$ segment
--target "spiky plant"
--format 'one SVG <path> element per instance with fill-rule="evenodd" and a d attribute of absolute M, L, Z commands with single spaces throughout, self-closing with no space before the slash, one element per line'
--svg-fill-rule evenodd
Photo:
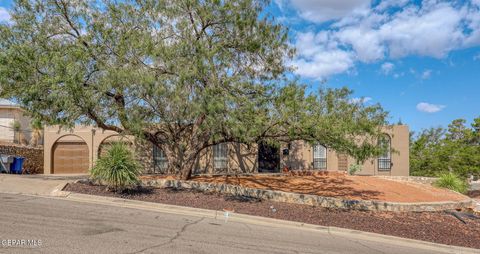
<path fill-rule="evenodd" d="M 464 180 L 457 175 L 453 173 L 449 172 L 451 173 L 444 173 L 440 175 L 439 174 L 439 179 L 434 182 L 434 186 L 438 187 L 445 188 L 461 193 L 466 193 L 468 189 L 468 185 L 465 180 Z"/>
<path fill-rule="evenodd" d="M 141 174 L 142 168 L 135 158 L 134 154 L 129 146 L 123 142 L 112 142 L 105 155 L 101 156 L 97 161 L 95 166 L 90 170 L 91 176 L 94 180 L 98 180 L 107 185 L 107 189 L 115 191 L 120 191 L 138 184 L 139 182 L 139 175 Z"/>

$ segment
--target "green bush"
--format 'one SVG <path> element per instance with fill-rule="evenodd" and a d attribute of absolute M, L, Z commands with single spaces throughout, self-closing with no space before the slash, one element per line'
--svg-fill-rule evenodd
<path fill-rule="evenodd" d="M 453 173 L 444 173 L 439 176 L 439 179 L 434 182 L 434 186 L 445 188 L 461 193 L 466 193 L 468 190 L 468 186 L 467 182 L 455 174 Z"/>
<path fill-rule="evenodd" d="M 141 165 L 135 160 L 134 155 L 129 146 L 122 142 L 115 142 L 110 144 L 107 152 L 98 159 L 95 166 L 90 171 L 92 178 L 101 182 L 107 185 L 107 188 L 116 191 L 123 190 L 138 184 L 139 182 L 139 176 L 142 170 Z"/>

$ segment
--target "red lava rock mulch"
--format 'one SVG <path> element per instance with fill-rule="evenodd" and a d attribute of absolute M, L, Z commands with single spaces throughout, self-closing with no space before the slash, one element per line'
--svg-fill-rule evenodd
<path fill-rule="evenodd" d="M 237 213 L 253 215 L 285 220 L 295 221 L 326 226 L 332 226 L 371 232 L 445 244 L 476 248 L 480 248 L 480 219 L 464 218 L 466 225 L 451 215 L 443 212 L 401 213 L 336 210 L 304 205 L 255 200 L 250 198 L 226 196 L 218 194 L 208 194 L 186 190 L 144 188 L 122 193 L 115 193 L 108 191 L 102 186 L 80 183 L 68 184 L 65 190 L 75 192 L 87 194 L 116 197 L 168 204 L 216 210 L 233 209 Z M 277 211 L 272 211 L 271 206 Z"/>
<path fill-rule="evenodd" d="M 353 200 L 375 200 L 395 202 L 428 202 L 451 201 L 461 201 L 469 198 L 462 195 L 444 189 L 436 188 L 426 184 L 395 181 L 369 176 L 354 176 L 338 174 L 316 174 L 299 176 L 297 175 L 291 175 L 287 176 L 283 175 L 276 176 L 268 175 L 240 176 L 195 176 L 191 180 L 200 182 L 221 183 L 231 184 L 260 189 L 276 190 L 290 192 L 348 199 Z M 173 179 L 173 176 L 144 176 L 143 179 L 153 179 L 157 178 L 168 179 Z"/>

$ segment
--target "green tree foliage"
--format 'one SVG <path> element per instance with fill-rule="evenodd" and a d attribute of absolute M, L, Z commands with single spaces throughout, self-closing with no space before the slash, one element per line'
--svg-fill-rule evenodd
<path fill-rule="evenodd" d="M 454 173 L 464 178 L 470 175 L 480 175 L 480 118 L 475 118 L 470 129 L 467 125 L 464 119 L 453 120 L 446 130 L 442 128 L 433 128 L 422 131 L 419 135 L 415 137 L 411 134 L 410 151 L 410 166 L 412 175 L 423 176 L 436 176 L 448 172 Z"/>
<path fill-rule="evenodd" d="M 305 86 L 288 79 L 289 68 L 285 63 L 295 54 L 288 41 L 288 30 L 263 11 L 268 1 L 241 0 L 233 1 L 163 0 L 117 1 L 17 0 L 13 7 L 11 24 L 0 25 L 0 96 L 17 99 L 32 116 L 44 123 L 71 126 L 77 123 L 91 124 L 126 135 L 130 134 L 154 143 L 164 151 L 171 167 L 184 178 L 188 178 L 201 151 L 221 142 L 240 142 L 250 144 L 262 141 L 284 141 L 303 139 L 311 142 L 320 141 L 326 145 L 361 159 L 378 154 L 378 149 L 373 145 L 385 121 L 386 114 L 379 105 L 367 106 L 360 102 L 354 103 L 349 98 L 352 92 L 347 89 L 326 89 L 307 95 Z"/>

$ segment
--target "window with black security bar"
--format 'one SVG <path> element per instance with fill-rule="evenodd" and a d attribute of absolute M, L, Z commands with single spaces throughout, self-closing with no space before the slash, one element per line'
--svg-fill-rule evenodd
<path fill-rule="evenodd" d="M 228 148 L 226 143 L 220 143 L 222 144 L 218 144 L 213 147 L 214 159 L 214 169 L 226 169 L 227 167 L 227 158 Z"/>
<path fill-rule="evenodd" d="M 383 148 L 384 149 L 384 153 L 379 156 L 378 160 L 378 167 L 379 171 L 387 171 L 391 170 L 392 165 L 391 158 L 391 140 L 389 136 L 386 135 L 380 139 L 379 142 L 379 146 Z"/>
<path fill-rule="evenodd" d="M 153 147 L 153 153 L 154 169 L 154 173 L 166 173 L 166 172 L 168 168 L 168 161 L 164 151 L 160 148 L 155 145 Z"/>

